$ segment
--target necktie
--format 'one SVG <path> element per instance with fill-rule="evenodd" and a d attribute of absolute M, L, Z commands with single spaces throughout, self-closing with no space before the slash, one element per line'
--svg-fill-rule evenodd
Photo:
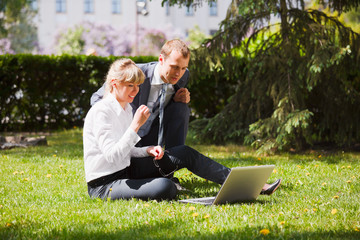
<path fill-rule="evenodd" d="M 167 88 L 167 84 L 162 84 L 162 87 L 160 95 L 160 99 L 159 114 L 159 124 L 158 141 L 158 145 L 163 146 L 163 130 L 164 126 L 163 122 L 163 118 L 165 103 L 166 92 Z"/>

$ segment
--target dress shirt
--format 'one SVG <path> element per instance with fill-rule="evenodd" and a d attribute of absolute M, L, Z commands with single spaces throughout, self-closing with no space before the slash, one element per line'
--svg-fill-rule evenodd
<path fill-rule="evenodd" d="M 141 139 L 135 131 L 129 127 L 133 119 L 132 108 L 129 103 L 126 105 L 124 110 L 122 107 L 113 95 L 109 94 L 92 107 L 87 114 L 84 124 L 83 136 L 84 159 L 86 180 L 87 182 L 119 171 L 129 166 L 131 157 L 145 157 L 149 156 L 146 151 L 147 147 L 138 148 L 134 146 Z"/>
<path fill-rule="evenodd" d="M 164 81 L 161 78 L 159 72 L 159 63 L 155 66 L 153 78 L 151 82 L 151 86 L 148 99 L 147 105 L 149 108 L 149 109 L 151 113 L 154 106 L 154 105 L 160 94 L 162 86 L 163 83 L 164 85 Z M 174 88 L 172 84 L 168 84 L 166 94 L 165 102 L 165 106 L 168 104 L 172 97 L 175 92 Z"/>

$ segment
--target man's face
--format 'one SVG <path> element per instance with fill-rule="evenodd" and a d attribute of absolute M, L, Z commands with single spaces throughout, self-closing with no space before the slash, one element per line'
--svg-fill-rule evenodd
<path fill-rule="evenodd" d="M 159 67 L 159 72 L 162 79 L 165 83 L 176 84 L 181 77 L 182 77 L 186 70 L 187 69 L 190 57 L 185 58 L 182 54 L 177 51 L 172 51 L 170 55 L 165 59 L 163 55 L 161 54 L 160 53 L 159 59 L 160 69 Z"/>

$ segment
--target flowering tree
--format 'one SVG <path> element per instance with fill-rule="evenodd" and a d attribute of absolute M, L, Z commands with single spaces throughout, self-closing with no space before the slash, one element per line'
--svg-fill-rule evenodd
<path fill-rule="evenodd" d="M 107 56 L 111 55 L 120 56 L 128 56 L 134 54 L 136 37 L 135 27 L 131 26 L 123 26 L 117 29 L 116 29 L 109 25 L 99 24 L 88 22 L 84 22 L 84 23 L 73 26 L 75 27 L 64 29 L 59 29 L 57 34 L 56 34 L 54 46 L 50 47 L 56 51 L 54 52 L 49 52 L 55 54 L 61 54 L 65 53 L 74 55 L 79 54 L 85 54 L 89 49 L 93 49 L 96 54 L 100 56 Z M 147 29 L 140 26 L 138 30 L 138 39 L 140 39 L 138 48 L 140 55 L 158 55 L 161 47 L 165 42 L 166 40 L 174 38 L 184 38 L 180 32 L 175 31 L 169 25 L 161 29 Z"/>

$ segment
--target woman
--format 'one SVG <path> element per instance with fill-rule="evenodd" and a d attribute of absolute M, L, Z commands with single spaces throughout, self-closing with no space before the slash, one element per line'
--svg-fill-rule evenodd
<path fill-rule="evenodd" d="M 208 158 L 187 146 L 177 146 L 164 152 L 160 146 L 134 147 L 140 139 L 137 133 L 139 129 L 146 121 L 150 114 L 149 109 L 143 105 L 139 107 L 133 116 L 130 104 L 139 90 L 139 86 L 144 80 L 144 75 L 131 59 L 119 59 L 112 64 L 106 78 L 104 98 L 90 109 L 85 119 L 83 134 L 85 170 L 89 196 L 93 197 L 116 199 L 128 199 L 132 198 L 147 199 L 174 199 L 177 193 L 177 188 L 174 182 L 168 178 L 177 170 L 185 167 L 197 175 L 222 185 L 229 173 L 230 169 Z M 266 186 L 265 191 L 274 192 L 280 183 Z"/>

